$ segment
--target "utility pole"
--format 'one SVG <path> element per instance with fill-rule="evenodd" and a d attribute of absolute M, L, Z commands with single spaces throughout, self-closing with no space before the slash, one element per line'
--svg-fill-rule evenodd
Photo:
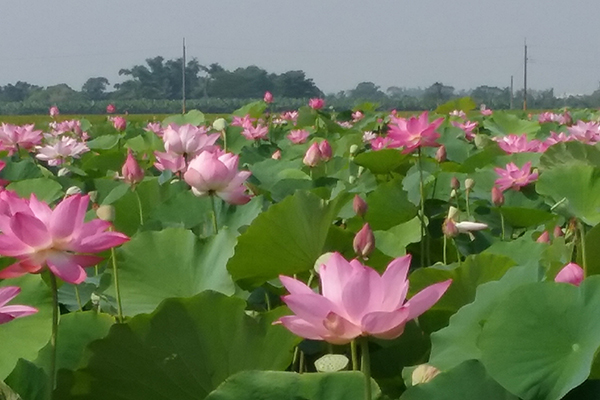
<path fill-rule="evenodd" d="M 513 87 L 514 79 L 513 75 L 511 75 L 510 84 L 510 109 L 512 110 L 514 105 L 513 102 L 514 97 L 513 94 Z"/>
<path fill-rule="evenodd" d="M 183 47 L 182 68 L 182 114 L 186 114 L 186 55 L 185 38 L 183 38 Z"/>
<path fill-rule="evenodd" d="M 526 40 L 525 38 L 524 51 L 524 87 L 523 110 L 527 110 L 527 62 L 528 64 L 527 47 Z"/>

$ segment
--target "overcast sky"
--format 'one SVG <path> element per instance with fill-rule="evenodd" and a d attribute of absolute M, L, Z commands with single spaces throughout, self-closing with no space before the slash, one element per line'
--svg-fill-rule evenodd
<path fill-rule="evenodd" d="M 123 80 L 118 74 L 119 69 L 143 63 L 146 58 L 161 55 L 168 59 L 181 56 L 181 38 L 186 37 L 189 58 L 196 57 L 201 64 L 219 63 L 227 69 L 256 65 L 276 74 L 301 68 L 326 94 L 354 88 L 361 81 L 372 81 L 384 90 L 389 86 L 410 87 L 426 87 L 437 81 L 464 90 L 482 85 L 509 87 L 512 74 L 516 91 L 523 86 L 523 44 L 526 37 L 530 57 L 528 87 L 538 89 L 555 88 L 555 95 L 591 93 L 600 86 L 600 0 L 453 0 L 370 0 L 218 0 L 214 1 L 192 0 L 1 0 L 0 5 L 0 86 L 21 80 L 44 86 L 65 83 L 78 90 L 88 77 L 104 76 L 113 84 Z"/>

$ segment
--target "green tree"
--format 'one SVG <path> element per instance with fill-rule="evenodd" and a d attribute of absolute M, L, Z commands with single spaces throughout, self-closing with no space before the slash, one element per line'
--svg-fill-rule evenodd
<path fill-rule="evenodd" d="M 110 84 L 107 78 L 103 77 L 92 77 L 85 82 L 82 87 L 82 92 L 87 99 L 94 100 L 103 100 L 106 96 L 106 87 Z"/>

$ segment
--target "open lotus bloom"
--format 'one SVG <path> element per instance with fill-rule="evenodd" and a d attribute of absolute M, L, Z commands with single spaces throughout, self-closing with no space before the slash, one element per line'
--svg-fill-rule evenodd
<path fill-rule="evenodd" d="M 5 305 L 13 299 L 20 293 L 21 289 L 15 286 L 0 287 L 0 324 L 2 324 L 11 321 L 16 318 L 24 317 L 39 312 L 36 308 L 24 305 Z"/>
<path fill-rule="evenodd" d="M 119 245 L 129 240 L 127 236 L 118 232 L 106 231 L 110 226 L 110 222 L 97 219 L 88 222 L 84 222 L 90 196 L 75 195 L 66 198 L 53 209 L 32 195 L 29 200 L 20 198 L 12 192 L 2 191 L 0 197 L 0 255 L 17 258 L 17 262 L 1 270 L 0 279 L 7 279 L 31 273 L 41 272 L 44 267 L 48 267 L 53 274 L 66 282 L 78 284 L 85 280 L 86 274 L 83 268 L 96 265 L 103 258 L 89 254 L 100 252 Z"/>
<path fill-rule="evenodd" d="M 281 298 L 296 315 L 284 316 L 275 323 L 280 323 L 296 335 L 313 340 L 324 340 L 333 344 L 345 344 L 360 336 L 372 336 L 384 339 L 393 339 L 401 335 L 407 322 L 418 317 L 435 304 L 450 286 L 452 280 L 436 283 L 424 289 L 405 302 L 409 284 L 407 277 L 411 259 L 410 255 L 394 259 L 388 266 L 383 275 L 379 275 L 375 270 L 362 264 L 357 260 L 347 261 L 338 253 L 334 253 L 320 268 L 319 273 L 323 294 L 318 294 L 301 281 L 285 276 L 280 276 L 281 281 L 290 294 Z"/>

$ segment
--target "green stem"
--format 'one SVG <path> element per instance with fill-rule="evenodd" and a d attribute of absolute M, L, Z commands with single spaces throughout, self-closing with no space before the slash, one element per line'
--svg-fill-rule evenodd
<path fill-rule="evenodd" d="M 271 310 L 271 305 L 268 291 L 265 288 L 265 300 L 267 312 Z"/>
<path fill-rule="evenodd" d="M 455 239 L 451 239 L 453 240 L 453 244 L 455 247 L 457 256 L 457 260 L 460 268 L 461 265 L 461 255 L 458 246 L 457 247 Z"/>
<path fill-rule="evenodd" d="M 215 234 L 218 234 L 217 216 L 216 209 L 215 197 L 214 195 L 210 195 L 211 200 L 212 212 L 212 217 L 213 227 Z"/>
<path fill-rule="evenodd" d="M 419 179 L 420 200 L 421 240 L 420 244 L 421 256 L 421 267 L 425 266 L 426 249 L 425 242 L 427 237 L 426 232 L 425 222 L 424 195 L 424 186 L 423 177 L 421 149 L 418 148 L 418 161 Z"/>
<path fill-rule="evenodd" d="M 83 311 L 83 307 L 81 301 L 80 293 L 79 292 L 78 287 L 76 284 L 74 288 L 75 289 L 75 293 L 76 299 L 78 305 L 79 311 Z"/>
<path fill-rule="evenodd" d="M 358 371 L 358 355 L 357 348 L 356 339 L 355 339 L 351 341 L 351 350 L 352 366 L 352 370 L 354 371 Z"/>
<path fill-rule="evenodd" d="M 223 143 L 224 151 L 227 152 L 227 138 L 226 131 L 224 130 L 220 133 L 222 133 Z"/>
<path fill-rule="evenodd" d="M 448 236 L 444 235 L 443 240 L 443 261 L 444 265 L 447 265 L 447 237 Z"/>
<path fill-rule="evenodd" d="M 52 303 L 53 307 L 52 320 L 52 331 L 50 341 L 50 359 L 49 382 L 48 390 L 49 394 L 48 399 L 52 399 L 52 393 L 55 387 L 56 371 L 57 346 L 58 326 L 59 313 L 58 292 L 57 280 L 54 274 L 49 273 L 52 295 Z"/>
<path fill-rule="evenodd" d="M 111 258 L 113 270 L 114 283 L 115 287 L 117 305 L 117 309 L 118 313 L 117 320 L 118 323 L 122 323 L 124 319 L 123 317 L 122 304 L 120 289 L 119 283 L 118 272 L 116 257 L 116 253 L 114 247 L 111 250 Z M 112 231 L 112 226 L 111 229 Z"/>
<path fill-rule="evenodd" d="M 361 355 L 361 368 L 363 373 L 365 377 L 365 400 L 372 400 L 371 393 L 371 381 L 370 358 L 368 342 L 368 337 L 360 337 Z"/>
<path fill-rule="evenodd" d="M 584 278 L 588 276 L 586 252 L 585 239 L 585 226 L 581 221 L 577 221 L 579 222 L 580 245 L 581 249 L 582 261 L 582 266 L 584 273 Z"/>
<path fill-rule="evenodd" d="M 137 199 L 139 214 L 140 221 L 140 225 L 141 227 L 144 223 L 143 212 L 142 206 L 141 199 L 138 192 L 134 190 L 133 191 L 135 194 Z"/>
<path fill-rule="evenodd" d="M 301 375 L 304 371 L 305 363 L 305 356 L 303 351 L 301 350 L 300 349 L 299 366 L 298 371 Z"/>
<path fill-rule="evenodd" d="M 501 224 L 501 238 L 503 242 L 505 239 L 505 222 L 503 214 L 501 209 L 498 211 L 500 212 Z"/>
<path fill-rule="evenodd" d="M 467 188 L 465 192 L 466 210 L 467 216 L 467 220 L 470 220 L 470 215 L 471 217 L 470 211 L 469 198 L 470 190 L 468 189 Z"/>

